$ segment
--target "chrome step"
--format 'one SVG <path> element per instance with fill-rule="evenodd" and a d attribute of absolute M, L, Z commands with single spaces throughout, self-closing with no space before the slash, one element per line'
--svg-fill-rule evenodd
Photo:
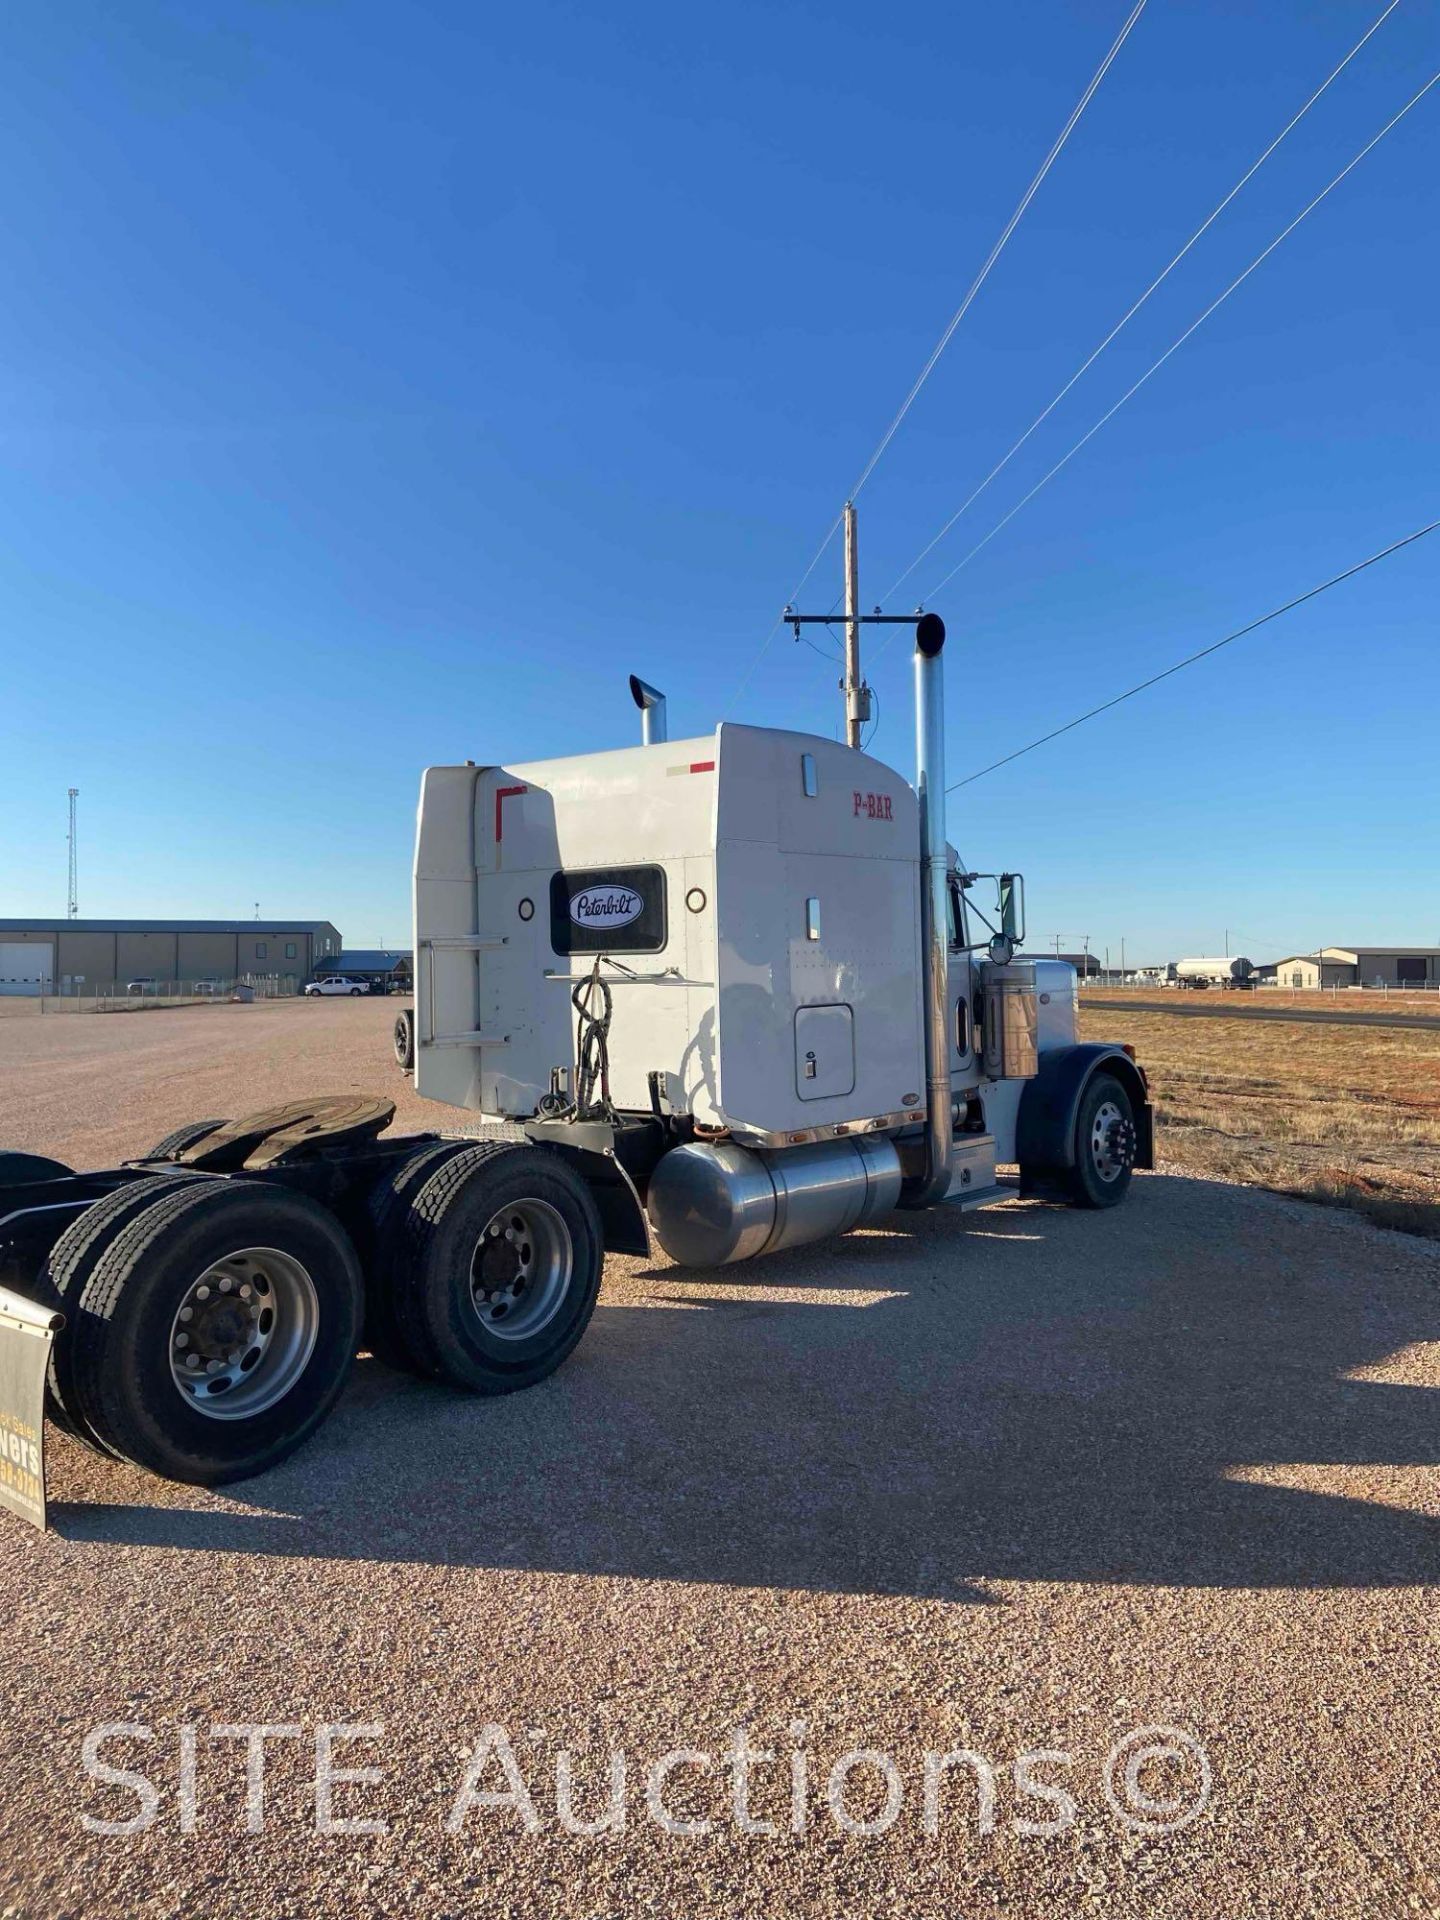
<path fill-rule="evenodd" d="M 965 1212 L 977 1210 L 1017 1196 L 1018 1186 L 1008 1184 L 1003 1186 L 997 1184 L 989 1187 L 968 1189 L 963 1194 L 949 1197 L 943 1204 Z"/>
<path fill-rule="evenodd" d="M 989 1191 L 996 1186 L 994 1137 L 988 1133 L 956 1135 L 952 1142 L 952 1167 L 950 1183 L 943 1203 L 965 1207 L 971 1203 L 972 1196 Z"/>

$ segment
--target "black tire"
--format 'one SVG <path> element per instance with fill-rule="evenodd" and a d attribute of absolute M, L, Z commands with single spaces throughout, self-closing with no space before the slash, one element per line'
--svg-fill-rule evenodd
<path fill-rule="evenodd" d="M 412 1009 L 404 1009 L 396 1016 L 393 1032 L 393 1047 L 396 1061 L 404 1072 L 413 1071 L 415 1054 L 414 1041 L 414 1017 Z"/>
<path fill-rule="evenodd" d="M 202 1177 L 182 1169 L 141 1177 L 101 1197 L 71 1222 L 55 1243 L 38 1276 L 37 1291 L 45 1302 L 66 1314 L 67 1328 L 52 1342 L 47 1366 L 46 1399 L 48 1413 L 57 1425 L 99 1453 L 113 1452 L 91 1424 L 77 1396 L 73 1374 L 73 1331 L 84 1290 L 101 1256 L 119 1232 L 163 1193 Z"/>
<path fill-rule="evenodd" d="M 584 1181 L 558 1155 L 533 1145 L 499 1140 L 466 1147 L 437 1168 L 414 1195 L 400 1223 L 392 1279 L 398 1323 L 411 1353 L 454 1385 L 489 1396 L 532 1386 L 556 1370 L 578 1343 L 593 1313 L 603 1268 L 603 1237 L 596 1204 Z M 531 1223 L 519 1234 L 496 1230 L 493 1252 L 512 1266 L 483 1307 L 475 1287 L 490 1279 L 487 1231 L 511 1209 L 514 1221 Z M 513 1284 L 511 1307 L 500 1297 Z M 503 1326 L 500 1313 L 511 1313 L 511 1325 Z"/>
<path fill-rule="evenodd" d="M 1090 1210 L 1116 1206 L 1127 1196 L 1136 1156 L 1137 1136 L 1131 1099 L 1123 1085 L 1112 1074 L 1096 1073 L 1084 1088 L 1077 1113 L 1075 1141 L 1075 1165 L 1067 1172 L 1066 1187 L 1071 1204 Z"/>
<path fill-rule="evenodd" d="M 400 1323 L 396 1301 L 397 1279 L 405 1264 L 404 1241 L 408 1211 L 416 1195 L 435 1172 L 458 1154 L 467 1151 L 472 1143 L 462 1140 L 431 1142 L 400 1162 L 372 1188 L 368 1203 L 369 1235 L 363 1258 L 365 1273 L 365 1315 L 363 1346 L 384 1363 L 435 1379 L 441 1371 L 432 1358 L 428 1363 L 411 1349 Z"/>
<path fill-rule="evenodd" d="M 358 987 L 353 987 L 350 991 L 349 997 L 363 997 L 366 990 Z"/>
<path fill-rule="evenodd" d="M 118 1456 L 167 1478 L 210 1486 L 248 1477 L 273 1467 L 297 1449 L 323 1420 L 343 1388 L 358 1341 L 362 1282 L 353 1247 L 336 1218 L 312 1199 L 265 1182 L 192 1179 L 159 1194 L 106 1242 L 84 1288 L 70 1338 L 75 1399 L 93 1431 Z M 302 1274 L 313 1309 L 310 1342 L 293 1346 L 295 1376 L 274 1401 L 241 1418 L 201 1411 L 207 1401 L 176 1384 L 171 1362 L 177 1312 L 212 1267 L 250 1248 L 278 1254 Z M 286 1351 L 278 1341 L 247 1379 L 258 1381 L 272 1354 Z M 281 1287 L 266 1280 L 255 1285 L 281 1299 Z M 240 1380 L 236 1396 L 253 1390 Z"/>
<path fill-rule="evenodd" d="M 172 1160 L 181 1152 L 227 1123 L 222 1118 L 188 1123 L 165 1135 L 143 1158 L 149 1161 Z"/>

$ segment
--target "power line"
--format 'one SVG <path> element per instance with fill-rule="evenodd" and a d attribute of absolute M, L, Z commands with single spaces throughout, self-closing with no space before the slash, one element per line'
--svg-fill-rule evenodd
<path fill-rule="evenodd" d="M 800 640 L 821 658 L 835 664 L 844 665 L 844 655 L 838 648 L 822 646 L 805 634 L 801 633 L 795 636 Z"/>
<path fill-rule="evenodd" d="M 1138 0 L 1007 223 L 961 303 L 950 320 L 900 408 L 877 445 L 847 498 L 853 502 L 877 465 L 1033 199 L 1145 7 L 1147 0 Z M 737 703 L 783 624 L 783 613 L 776 618 L 742 678 L 726 710 L 727 716 Z M 794 605 L 842 523 L 843 514 L 836 515 L 788 600 Z"/>
<path fill-rule="evenodd" d="M 777 615 L 742 677 L 722 717 L 727 719 L 741 698 L 784 622 L 784 609 Z M 842 514 L 832 522 L 820 546 L 789 597 L 789 604 L 794 605 L 841 524 Z"/>
<path fill-rule="evenodd" d="M 947 325 L 900 408 L 874 450 L 848 497 L 854 500 L 880 460 L 996 262 L 1109 69 L 1148 1 L 1138 0 L 995 243 L 963 299 Z"/>
<path fill-rule="evenodd" d="M 904 581 L 951 530 L 1134 317 L 1318 101 L 1401 2 L 1391 2 L 1224 197 L 1086 359 L 943 526 L 894 581 L 883 597 L 888 602 Z"/>
<path fill-rule="evenodd" d="M 1425 84 L 1230 284 L 1053 466 L 937 584 L 927 599 L 931 605 L 940 591 L 1028 504 L 1264 261 L 1440 80 L 1439 70 Z"/>
<path fill-rule="evenodd" d="M 972 783 L 1108 711 L 1193 664 L 1213 654 L 1439 529 L 1439 518 L 1367 557 L 1256 619 L 1031 742 L 946 788 L 947 794 Z"/>

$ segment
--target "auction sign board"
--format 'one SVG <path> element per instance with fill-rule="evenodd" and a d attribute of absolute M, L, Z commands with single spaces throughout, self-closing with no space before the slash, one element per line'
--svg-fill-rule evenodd
<path fill-rule="evenodd" d="M 44 1395 L 48 1358 L 52 1341 L 65 1322 L 62 1315 L 0 1287 L 0 1504 L 43 1530 L 47 1526 L 44 1449 Z"/>

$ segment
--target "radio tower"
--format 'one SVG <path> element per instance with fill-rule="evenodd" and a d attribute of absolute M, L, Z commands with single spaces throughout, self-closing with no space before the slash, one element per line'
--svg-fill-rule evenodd
<path fill-rule="evenodd" d="M 79 790 L 72 787 L 68 791 L 69 813 L 68 842 L 68 889 L 67 918 L 74 920 L 78 915 L 77 842 L 76 823 L 76 804 Z"/>

